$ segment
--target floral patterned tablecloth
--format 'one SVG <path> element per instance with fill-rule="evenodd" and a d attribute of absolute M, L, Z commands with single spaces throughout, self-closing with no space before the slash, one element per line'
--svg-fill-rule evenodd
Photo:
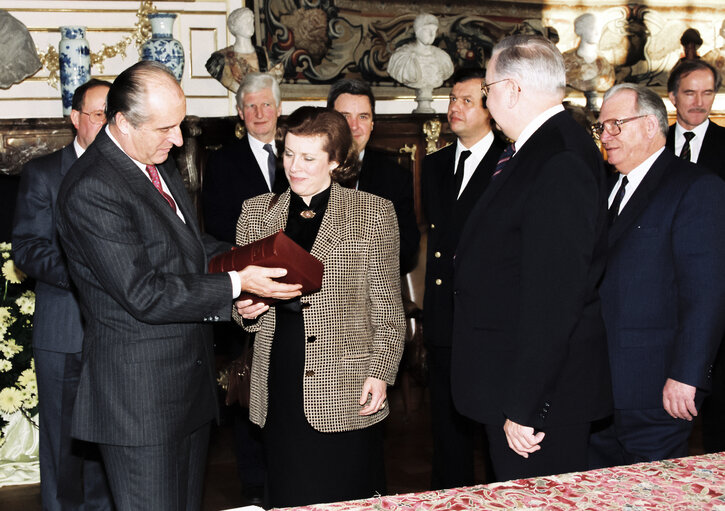
<path fill-rule="evenodd" d="M 725 452 L 712 454 L 553 476 L 535 478 L 446 490 L 388 496 L 356 501 L 316 505 L 294 508 L 301 511 L 382 510 L 460 510 L 477 509 L 506 510 L 516 509 L 577 510 L 696 510 L 725 510 Z"/>

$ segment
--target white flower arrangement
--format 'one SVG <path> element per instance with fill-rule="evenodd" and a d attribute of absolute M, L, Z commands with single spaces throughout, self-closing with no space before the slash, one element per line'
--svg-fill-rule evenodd
<path fill-rule="evenodd" d="M 38 404 L 37 385 L 31 344 L 32 332 L 32 318 L 35 308 L 35 295 L 28 287 L 24 274 L 15 266 L 11 256 L 11 245 L 7 243 L 0 243 L 0 261 L 1 265 L 0 294 L 2 300 L 0 304 L 0 447 L 6 441 L 4 432 L 8 416 L 19 411 L 30 420 L 36 416 Z"/>

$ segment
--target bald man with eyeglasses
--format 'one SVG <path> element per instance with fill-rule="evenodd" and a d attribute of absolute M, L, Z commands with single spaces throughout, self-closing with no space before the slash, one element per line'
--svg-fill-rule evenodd
<path fill-rule="evenodd" d="M 75 140 L 63 149 L 30 161 L 23 169 L 16 207 L 12 237 L 13 252 L 16 264 L 36 281 L 36 308 L 34 316 L 33 343 L 39 398 L 41 498 L 44 510 L 113 509 L 100 454 L 89 444 L 72 439 L 70 435 L 70 422 L 80 372 L 83 335 L 79 305 L 72 289 L 64 256 L 56 235 L 54 207 L 62 179 L 76 160 L 95 139 L 106 120 L 104 110 L 110 82 L 93 79 L 75 89 L 70 118 L 76 132 Z"/>

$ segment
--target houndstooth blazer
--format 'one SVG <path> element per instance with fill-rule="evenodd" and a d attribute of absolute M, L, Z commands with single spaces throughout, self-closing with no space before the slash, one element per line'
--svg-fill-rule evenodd
<path fill-rule="evenodd" d="M 374 377 L 393 385 L 403 349 L 405 326 L 401 297 L 399 270 L 399 237 L 393 203 L 367 193 L 343 188 L 333 182 L 327 209 L 311 252 L 325 264 L 321 291 L 301 297 L 305 329 L 305 372 L 300 376 L 304 386 L 304 410 L 308 421 L 317 431 L 336 432 L 360 429 L 379 422 L 389 414 L 388 406 L 371 416 L 359 416 L 359 400 L 364 379 Z M 268 371 L 275 326 L 275 306 L 251 323 L 247 321 L 244 327 L 256 334 L 251 380 L 250 419 L 261 427 L 265 425 L 268 402 Z M 290 201 L 288 189 L 270 209 L 273 194 L 265 194 L 245 201 L 237 226 L 237 244 L 243 245 L 265 237 L 285 228 Z"/>

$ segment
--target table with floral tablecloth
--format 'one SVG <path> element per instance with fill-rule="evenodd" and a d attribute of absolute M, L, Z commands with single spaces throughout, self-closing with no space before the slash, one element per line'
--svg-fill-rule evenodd
<path fill-rule="evenodd" d="M 526 509 L 567 510 L 710 510 L 725 510 L 725 452 L 676 459 L 560 475 L 519 480 L 454 489 L 380 497 L 363 500 L 309 506 L 294 508 L 300 511 L 395 510 L 457 510 L 480 509 L 501 510 Z"/>

